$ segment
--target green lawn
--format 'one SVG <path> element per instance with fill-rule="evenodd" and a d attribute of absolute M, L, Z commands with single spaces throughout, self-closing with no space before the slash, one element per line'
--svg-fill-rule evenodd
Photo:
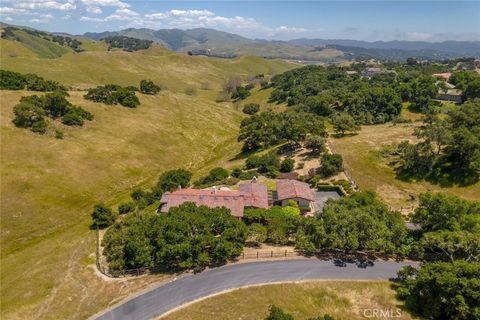
<path fill-rule="evenodd" d="M 159 319 L 166 320 L 183 319 L 181 320 L 236 319 L 262 320 L 267 316 L 269 305 L 274 304 L 293 315 L 296 320 L 312 318 L 329 314 L 337 320 L 346 319 L 366 319 L 373 309 L 392 310 L 401 314 L 401 319 L 411 319 L 410 315 L 402 309 L 402 305 L 395 297 L 395 292 L 391 287 L 391 283 L 384 281 L 310 281 L 306 282 L 257 286 L 235 290 L 231 292 L 218 295 L 192 304 Z"/>

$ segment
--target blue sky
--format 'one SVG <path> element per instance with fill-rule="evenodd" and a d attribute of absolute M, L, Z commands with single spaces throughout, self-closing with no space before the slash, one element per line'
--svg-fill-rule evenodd
<path fill-rule="evenodd" d="M 186 29 L 198 27 L 206 27 L 235 33 L 251 38 L 278 39 L 284 40 L 297 38 L 352 39 L 372 41 L 381 40 L 413 40 L 432 41 L 455 40 L 480 40 L 480 1 L 474 1 L 330 1 L 163 1 L 90 0 L 1 0 L 0 11 L 1 21 L 13 24 L 26 25 L 47 31 L 60 31 L 75 34 L 116 30 L 132 27 L 139 28 L 143 27 L 156 29 L 165 28 L 175 28 Z"/>

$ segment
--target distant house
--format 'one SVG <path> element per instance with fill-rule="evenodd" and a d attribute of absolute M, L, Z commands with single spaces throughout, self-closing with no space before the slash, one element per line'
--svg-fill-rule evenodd
<path fill-rule="evenodd" d="M 377 67 L 371 67 L 367 68 L 363 71 L 362 71 L 361 75 L 364 77 L 368 77 L 369 78 L 381 73 L 382 73 L 382 69 Z"/>
<path fill-rule="evenodd" d="M 350 76 L 356 75 L 359 73 L 356 71 L 352 70 L 348 70 L 347 69 L 346 74 Z"/>
<path fill-rule="evenodd" d="M 294 180 L 276 180 L 277 184 L 276 197 L 274 204 L 285 206 L 289 205 L 289 201 L 293 201 L 297 203 L 301 211 L 305 213 L 306 212 L 314 211 L 314 205 L 315 197 L 314 190 L 310 188 L 308 184 L 300 181 Z"/>
<path fill-rule="evenodd" d="M 463 99 L 462 98 L 462 91 L 458 89 L 448 89 L 446 93 L 444 91 L 440 89 L 437 95 L 436 99 L 439 100 L 446 101 L 450 101 L 456 103 L 462 103 Z"/>
<path fill-rule="evenodd" d="M 448 81 L 452 74 L 453 73 L 446 72 L 448 73 L 438 73 L 432 74 L 432 77 L 445 80 L 446 81 Z"/>
<path fill-rule="evenodd" d="M 240 218 L 243 217 L 245 208 L 268 208 L 268 194 L 266 186 L 253 182 L 239 185 L 239 190 L 233 190 L 226 188 L 216 189 L 218 188 L 204 189 L 179 189 L 172 192 L 165 192 L 161 198 L 161 203 L 158 211 L 162 213 L 168 212 L 170 208 L 177 207 L 186 202 L 192 202 L 199 206 L 203 205 L 212 208 L 224 207 L 230 209 L 232 215 Z"/>

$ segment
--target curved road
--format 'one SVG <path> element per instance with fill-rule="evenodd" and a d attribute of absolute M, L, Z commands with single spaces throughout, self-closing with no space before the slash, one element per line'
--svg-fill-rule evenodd
<path fill-rule="evenodd" d="M 414 263 L 377 261 L 373 267 L 361 268 L 352 263 L 344 267 L 335 266 L 333 262 L 315 259 L 300 259 L 294 260 L 271 261 L 235 264 L 212 269 L 193 275 L 180 278 L 162 285 L 110 309 L 95 319 L 100 320 L 148 320 L 159 316 L 182 305 L 226 290 L 244 287 L 250 285 L 304 280 L 325 279 L 386 280 L 395 277 L 398 270 L 403 266 L 407 265 L 418 266 Z"/>

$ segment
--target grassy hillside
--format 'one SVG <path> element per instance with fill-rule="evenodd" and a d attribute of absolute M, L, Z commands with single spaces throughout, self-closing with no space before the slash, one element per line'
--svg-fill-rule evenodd
<path fill-rule="evenodd" d="M 312 281 L 296 283 L 267 285 L 263 286 L 246 288 L 215 296 L 193 304 L 159 319 L 170 320 L 178 319 L 191 320 L 205 320 L 214 318 L 223 319 L 245 319 L 256 320 L 264 319 L 268 314 L 269 305 L 274 304 L 291 314 L 297 319 L 309 319 L 329 314 L 336 319 L 364 319 L 371 314 L 372 309 L 393 310 L 393 315 L 397 315 L 396 310 L 400 308 L 401 319 L 411 319 L 410 315 L 401 309 L 401 304 L 395 297 L 395 292 L 391 287 L 390 283 L 383 281 L 358 281 L 354 282 L 334 281 Z"/>
<path fill-rule="evenodd" d="M 183 166 L 198 173 L 231 159 L 241 148 L 236 141 L 238 126 L 243 116 L 231 103 L 216 104 L 214 100 L 223 83 L 229 76 L 281 72 L 294 66 L 288 63 L 248 57 L 232 60 L 219 60 L 173 54 L 158 47 L 136 53 L 96 51 L 68 53 L 57 59 L 41 59 L 14 41 L 1 39 L 0 45 L 19 54 L 11 56 L 2 50 L 1 68 L 21 72 L 31 72 L 76 88 L 107 83 L 138 86 L 139 80 L 149 78 L 168 88 L 156 96 L 138 95 L 142 104 L 135 109 L 104 105 L 84 100 L 82 91 L 70 91 L 70 101 L 93 113 L 96 119 L 81 128 L 64 127 L 65 140 L 58 140 L 51 136 L 39 136 L 27 130 L 17 128 L 11 123 L 13 107 L 22 95 L 33 94 L 28 92 L 0 91 L 1 111 L 0 131 L 1 137 L 1 265 L 1 301 L 2 319 L 80 319 L 86 317 L 160 277 L 146 277 L 129 281 L 105 281 L 94 272 L 94 232 L 89 230 L 91 208 L 94 203 L 102 201 L 114 206 L 127 199 L 133 188 L 140 186 L 151 186 L 162 171 Z M 199 89 L 202 82 L 210 82 L 209 90 L 197 90 L 196 95 L 191 96 L 184 94 L 185 88 L 193 86 Z"/>

